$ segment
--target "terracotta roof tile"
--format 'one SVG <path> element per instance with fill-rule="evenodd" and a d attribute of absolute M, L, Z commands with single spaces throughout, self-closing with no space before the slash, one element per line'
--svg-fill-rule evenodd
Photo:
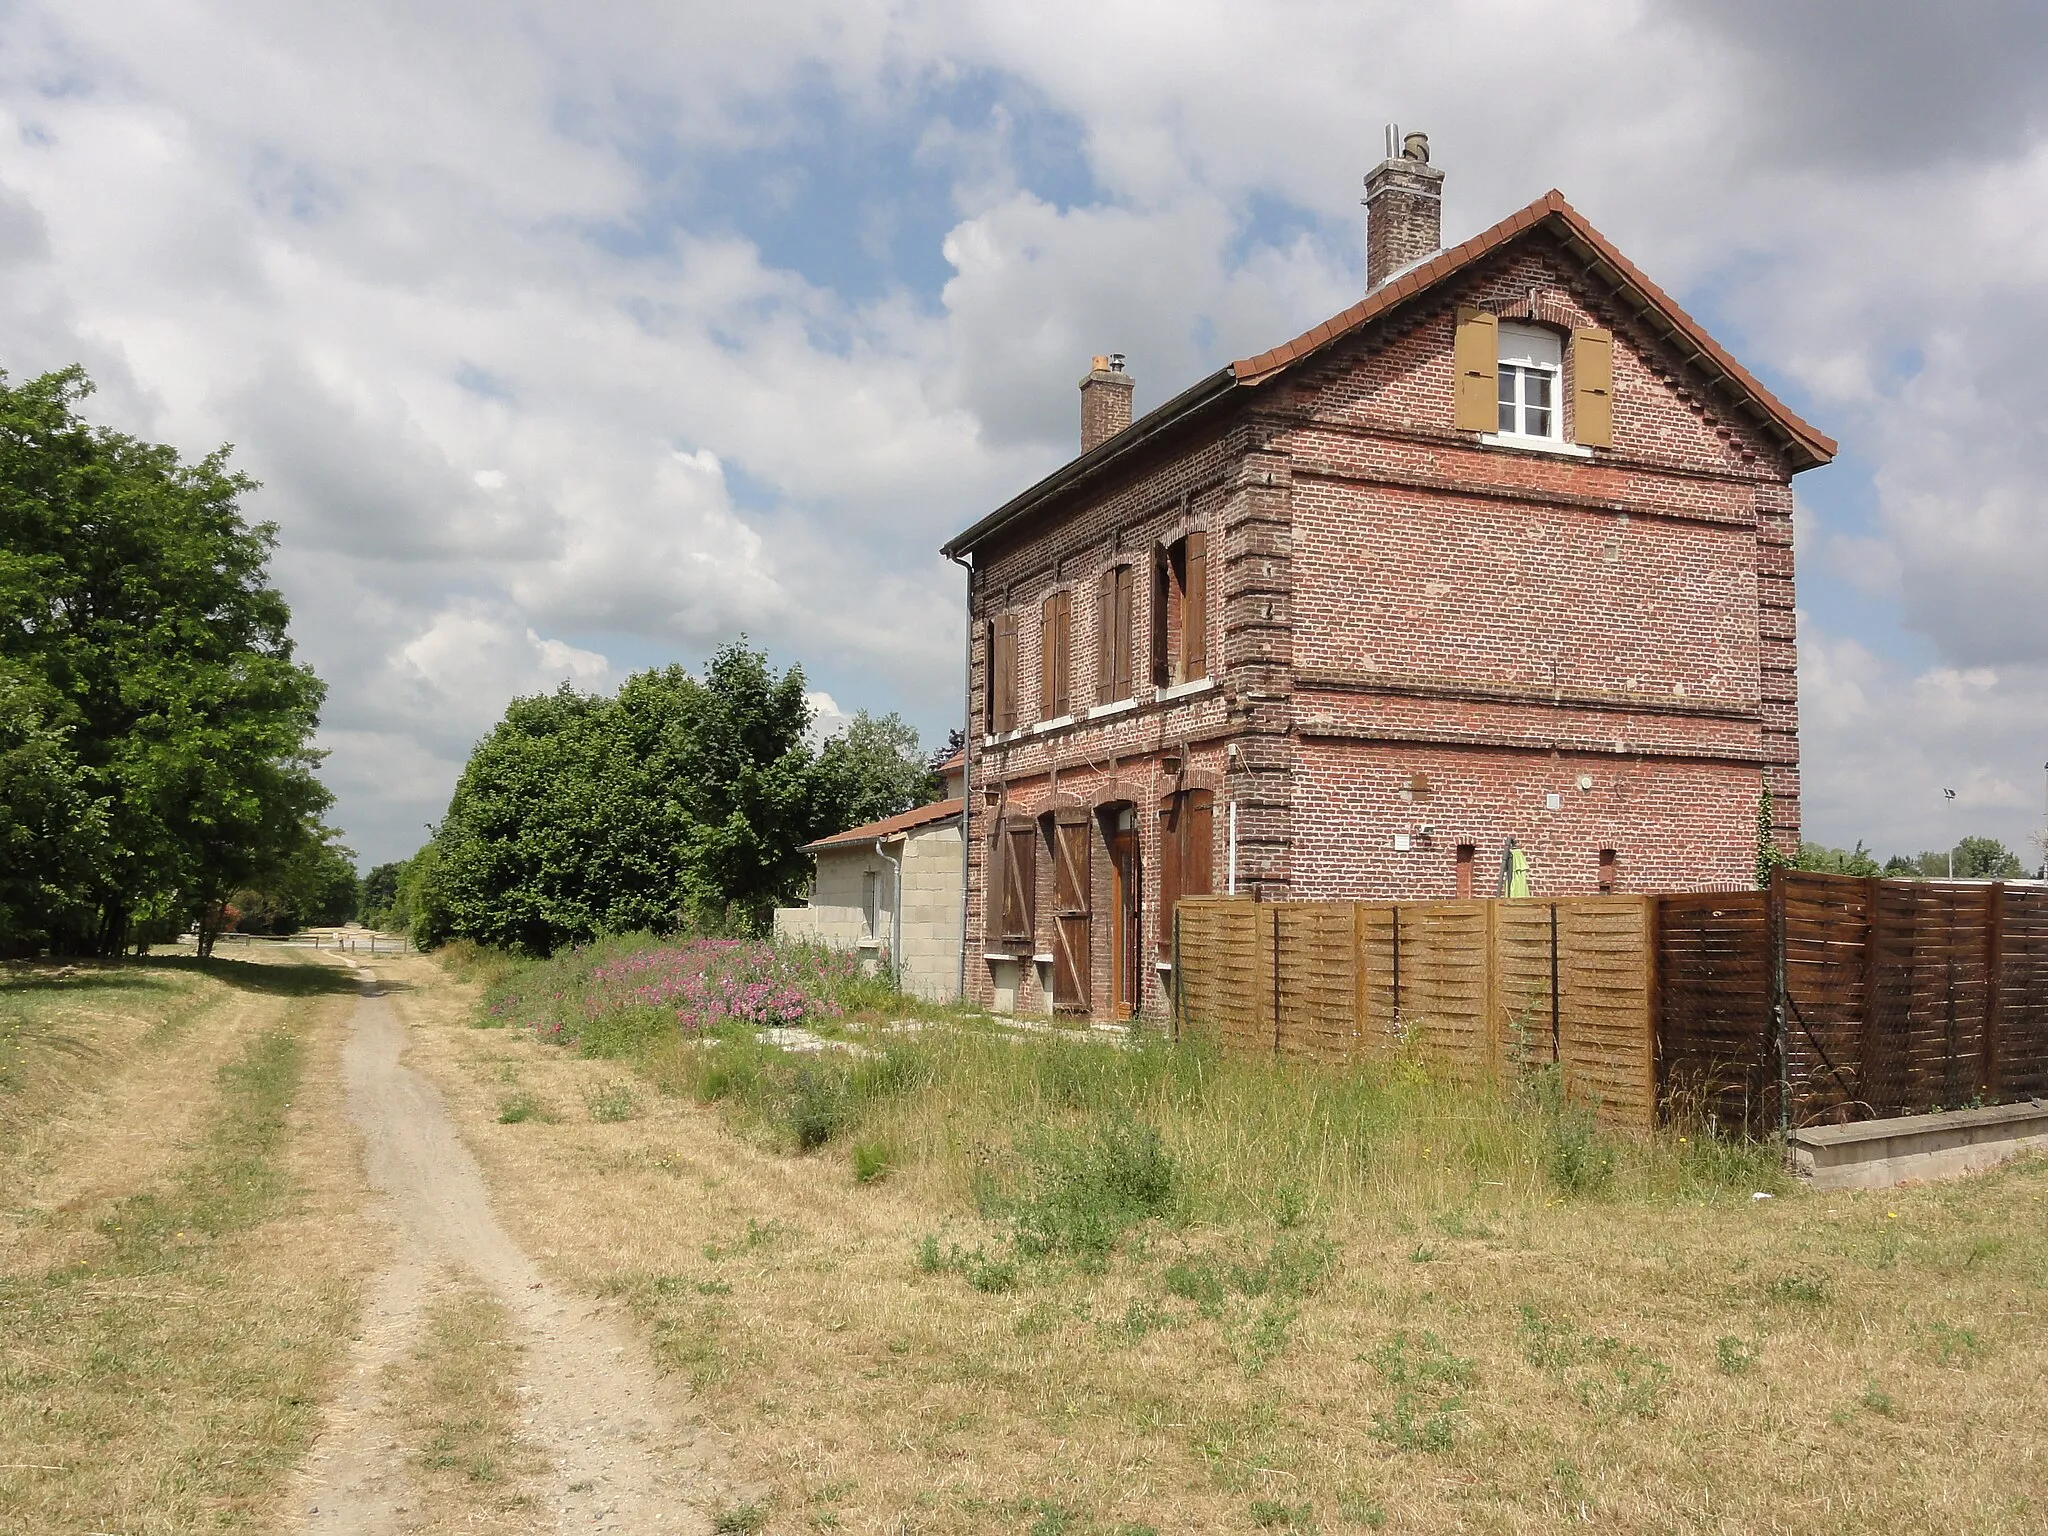
<path fill-rule="evenodd" d="M 1279 347 L 1229 365 L 1240 386 L 1258 384 L 1450 276 L 1540 223 L 1554 219 L 1610 266 L 1646 306 L 1656 311 L 1740 392 L 1749 396 L 1817 464 L 1832 460 L 1839 445 L 1798 417 L 1727 352 L 1691 317 L 1570 206 L 1559 191 L 1555 189 L 1481 233 L 1434 256 L 1377 289 L 1346 310 Z"/>
<path fill-rule="evenodd" d="M 955 798 L 917 807 L 894 816 L 850 829 L 804 845 L 804 851 L 820 851 L 840 847 L 869 843 L 960 816 L 963 800 Z"/>

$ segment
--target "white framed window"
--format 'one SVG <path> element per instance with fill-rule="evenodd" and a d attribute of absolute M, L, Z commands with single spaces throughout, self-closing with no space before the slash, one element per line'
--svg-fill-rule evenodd
<path fill-rule="evenodd" d="M 1557 441 L 1562 437 L 1561 385 L 1562 373 L 1561 337 L 1549 329 L 1503 321 L 1498 326 L 1498 432 L 1501 436 Z"/>

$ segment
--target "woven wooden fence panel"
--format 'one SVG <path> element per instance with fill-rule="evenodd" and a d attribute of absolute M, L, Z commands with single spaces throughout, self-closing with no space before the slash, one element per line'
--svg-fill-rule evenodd
<path fill-rule="evenodd" d="M 1775 1071 L 1768 1066 L 1772 974 L 1769 898 L 1760 892 L 1664 895 L 1658 898 L 1658 1013 L 1659 1084 L 1664 1097 L 1729 1127 L 1760 1126 L 1775 1118 Z"/>
<path fill-rule="evenodd" d="M 1808 1118 L 1839 1118 L 1837 1111 L 1866 1099 L 1870 1042 L 1875 1036 L 1866 1027 L 1872 1020 L 1867 998 L 1871 959 L 1868 916 L 1877 882 L 1786 872 L 1778 891 L 1785 950 L 1785 982 L 1789 1009 L 1788 1074 L 1794 1101 Z"/>
<path fill-rule="evenodd" d="M 1262 915 L 1260 907 L 1243 901 L 1192 899 L 1177 904 L 1179 963 L 1177 986 L 1184 1027 L 1207 1033 L 1226 1046 L 1239 1049 L 1271 1048 L 1273 1038 L 1270 1022 L 1270 947 L 1261 945 Z"/>
<path fill-rule="evenodd" d="M 1992 1085 L 1993 1096 L 2003 1099 L 2048 1098 L 2048 890 L 2006 888 L 2001 894 L 1998 1011 Z"/>
<path fill-rule="evenodd" d="M 1552 1007 L 1553 949 L 1552 904 L 1544 900 L 1512 899 L 1492 902 L 1494 956 L 1493 1003 L 1494 1067 L 1510 1070 L 1534 1067 L 1560 1059 L 1557 1047 L 1563 1007 Z"/>
<path fill-rule="evenodd" d="M 1245 902 L 1202 898 L 1179 904 L 1181 1027 L 1208 1033 L 1228 1047 L 1337 1064 L 1411 1048 L 1467 1080 L 1559 1064 L 1569 1093 L 1614 1128 L 1648 1129 L 1656 1108 L 1650 1023 L 1650 907 L 1645 897 L 1386 904 Z"/>
<path fill-rule="evenodd" d="M 1361 1046 L 1369 1056 L 1385 1057 L 1401 1045 L 1396 994 L 1395 957 L 1402 918 L 1400 908 L 1391 905 L 1359 904 L 1354 908 L 1357 960 L 1359 1034 Z"/>
<path fill-rule="evenodd" d="M 1260 909 L 1272 926 L 1269 941 L 1279 972 L 1275 1048 L 1284 1056 L 1331 1062 L 1346 1062 L 1358 1051 L 1356 912 L 1350 903 L 1290 902 L 1267 905 Z"/>
<path fill-rule="evenodd" d="M 1786 1090 L 1783 1119 L 1795 1126 L 1929 1111 L 2048 1093 L 2048 890 L 1992 884 L 1890 881 L 1781 870 L 1769 893 L 1659 897 L 1658 1008 L 1662 1082 L 1666 1094 L 1763 1133 L 1779 1123 L 1778 1080 L 1782 1069 Z M 1785 1009 L 1783 1062 L 1779 1061 L 1771 1001 L 1781 942 Z"/>
<path fill-rule="evenodd" d="M 1556 902 L 1560 1059 L 1567 1096 L 1594 1107 L 1604 1124 L 1646 1133 L 1655 1126 L 1658 1110 L 1651 1022 L 1655 1001 L 1652 897 L 1570 897 Z"/>
<path fill-rule="evenodd" d="M 1486 901 L 1401 904 L 1399 1028 L 1402 1034 L 1436 1061 L 1463 1077 L 1476 1078 L 1494 1070 L 1495 1054 L 1488 1008 L 1490 960 Z"/>

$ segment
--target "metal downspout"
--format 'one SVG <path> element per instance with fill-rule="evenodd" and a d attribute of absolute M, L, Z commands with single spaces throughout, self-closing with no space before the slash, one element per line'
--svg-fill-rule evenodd
<path fill-rule="evenodd" d="M 972 665 L 974 642 L 973 600 L 973 570 L 969 561 L 956 554 L 948 556 L 963 569 L 967 579 L 963 657 L 963 731 L 962 744 L 961 877 L 959 956 L 956 999 L 962 1003 L 966 1002 L 967 948 L 969 905 L 970 835 L 973 753 Z"/>

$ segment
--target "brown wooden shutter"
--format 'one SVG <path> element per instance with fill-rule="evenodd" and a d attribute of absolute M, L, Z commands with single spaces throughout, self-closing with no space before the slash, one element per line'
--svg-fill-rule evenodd
<path fill-rule="evenodd" d="M 1126 700 L 1133 696 L 1133 667 L 1134 573 L 1130 566 L 1122 566 L 1115 569 L 1113 581 L 1114 640 L 1113 655 L 1112 701 Z"/>
<path fill-rule="evenodd" d="M 1588 327 L 1574 330 L 1572 340 L 1574 440 L 1581 445 L 1612 448 L 1612 334 L 1604 328 Z"/>
<path fill-rule="evenodd" d="M 1071 593 L 1063 589 L 1047 598 L 1045 614 L 1048 638 L 1045 650 L 1045 670 L 1041 685 L 1046 718 L 1063 718 L 1071 713 Z"/>
<path fill-rule="evenodd" d="M 1186 535 L 1184 558 L 1185 583 L 1182 610 L 1182 648 L 1183 652 L 1182 681 L 1193 681 L 1207 676 L 1207 589 L 1206 532 L 1196 531 Z"/>
<path fill-rule="evenodd" d="M 1151 673 L 1154 687 L 1165 687 L 1175 681 L 1171 674 L 1170 608 L 1174 586 L 1171 552 L 1164 548 L 1154 548 L 1150 634 L 1151 638 Z"/>
<path fill-rule="evenodd" d="M 985 865 L 983 873 L 982 940 L 984 947 L 991 947 L 1000 942 L 1007 926 L 1008 882 L 1006 871 L 1006 843 L 1001 824 L 999 820 L 989 830 Z"/>
<path fill-rule="evenodd" d="M 1499 428 L 1498 381 L 1498 322 L 1495 316 L 1474 306 L 1458 305 L 1454 338 L 1455 400 L 1455 425 L 1458 430 L 1493 432 Z"/>
<path fill-rule="evenodd" d="M 1112 568 L 1103 572 L 1098 584 L 1097 611 L 1097 672 L 1096 701 L 1098 705 L 1114 702 L 1116 610 L 1116 570 Z"/>
<path fill-rule="evenodd" d="M 1173 912 L 1182 891 L 1183 865 L 1182 848 L 1185 820 L 1185 794 L 1175 793 L 1162 800 L 1159 821 L 1159 915 L 1156 938 L 1158 956 L 1163 959 L 1170 959 Z"/>
<path fill-rule="evenodd" d="M 1028 825 L 1006 827 L 1004 834 L 1005 850 L 1005 885 L 1003 937 L 1006 942 L 1030 943 L 1034 934 L 1036 828 Z"/>
<path fill-rule="evenodd" d="M 1049 594 L 1041 606 L 1041 660 L 1039 680 L 1040 721 L 1055 719 L 1060 712 L 1057 706 L 1057 627 L 1056 612 L 1059 593 Z"/>
<path fill-rule="evenodd" d="M 1090 850 L 1090 826 L 1084 812 L 1079 818 L 1057 822 L 1054 828 L 1054 851 L 1056 863 L 1056 910 L 1054 932 L 1054 1006 L 1061 1009 L 1087 1011 L 1090 997 L 1090 959 L 1089 926 L 1091 919 Z"/>
<path fill-rule="evenodd" d="M 1017 617 L 1013 612 L 998 617 L 996 621 L 996 735 L 1008 734 L 1018 728 L 1017 674 L 1018 670 Z"/>
<path fill-rule="evenodd" d="M 1183 824 L 1180 842 L 1180 895 L 1187 897 L 1210 895 L 1213 890 L 1213 797 L 1209 790 L 1193 790 L 1186 793 L 1181 817 Z"/>

